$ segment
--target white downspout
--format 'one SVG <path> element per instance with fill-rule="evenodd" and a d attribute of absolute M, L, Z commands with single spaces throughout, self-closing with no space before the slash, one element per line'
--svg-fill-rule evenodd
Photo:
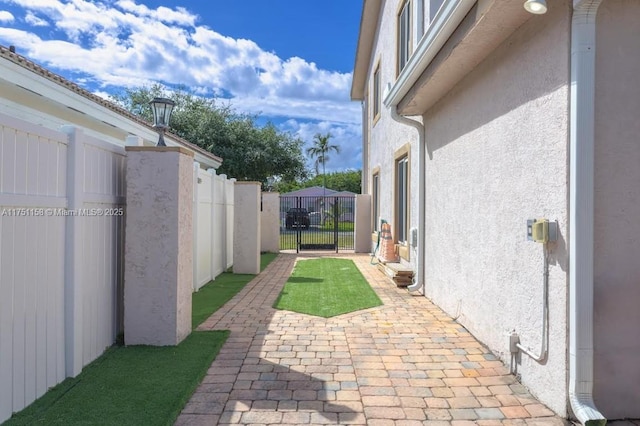
<path fill-rule="evenodd" d="M 392 119 L 402 124 L 408 125 L 417 129 L 419 134 L 418 147 L 419 166 L 418 211 L 418 267 L 417 276 L 414 280 L 413 284 L 406 288 L 410 291 L 416 291 L 421 290 L 425 295 L 424 269 L 425 225 L 424 226 L 425 208 L 425 170 L 426 162 L 424 148 L 425 150 L 425 130 L 422 122 L 405 117 L 398 114 L 396 106 L 391 106 L 390 109 Z"/>
<path fill-rule="evenodd" d="M 570 148 L 570 189 L 569 272 L 570 280 L 569 303 L 570 310 L 569 323 L 569 399 L 574 416 L 586 426 L 604 425 L 607 421 L 595 406 L 592 395 L 593 385 L 593 303 L 594 283 L 593 270 L 594 248 L 594 147 L 596 14 L 602 0 L 574 0 L 573 7 L 571 46 Z"/>

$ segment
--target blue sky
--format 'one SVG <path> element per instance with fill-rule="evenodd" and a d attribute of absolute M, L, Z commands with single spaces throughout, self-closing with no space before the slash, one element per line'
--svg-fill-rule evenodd
<path fill-rule="evenodd" d="M 332 132 L 333 142 L 341 146 L 342 152 L 327 163 L 327 171 L 361 168 L 361 111 L 359 103 L 349 101 L 349 94 L 362 4 L 362 0 L 103 0 L 0 0 L 0 45 L 16 45 L 17 52 L 104 97 L 125 87 L 138 87 L 158 82 L 170 85 L 185 85 L 197 94 L 229 101 L 237 111 L 256 114 L 297 135 L 309 145 L 315 133 Z"/>

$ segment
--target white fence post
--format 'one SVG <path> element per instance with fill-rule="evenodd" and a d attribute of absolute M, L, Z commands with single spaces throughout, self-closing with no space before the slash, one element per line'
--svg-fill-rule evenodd
<path fill-rule="evenodd" d="M 65 311 L 65 368 L 67 377 L 75 377 L 81 372 L 83 365 L 83 353 L 82 328 L 83 322 L 82 283 L 82 222 L 80 217 L 69 215 L 66 219 L 65 242 Z M 68 210 L 77 211 L 83 207 L 84 157 L 84 148 L 82 140 L 83 131 L 73 126 L 63 126 L 62 131 L 68 134 L 67 186 Z"/>
<path fill-rule="evenodd" d="M 229 266 L 230 261 L 229 258 L 233 259 L 229 254 L 229 237 L 228 228 L 229 224 L 233 219 L 229 219 L 228 209 L 228 205 L 229 191 L 227 187 L 228 180 L 226 173 L 219 176 L 222 180 L 222 202 L 223 206 L 222 217 L 222 227 L 223 231 L 222 242 L 223 242 L 222 247 L 222 260 L 223 270 L 226 270 Z"/>
<path fill-rule="evenodd" d="M 200 163 L 194 161 L 193 166 L 193 230 L 193 291 L 197 291 L 199 289 L 198 276 L 198 217 L 199 197 L 198 184 Z"/>
<path fill-rule="evenodd" d="M 234 191 L 236 179 L 234 178 L 227 180 L 225 175 L 225 180 L 224 184 L 225 190 L 225 240 L 226 244 L 225 257 L 225 269 L 233 266 L 234 250 L 234 234 L 235 230 L 234 225 L 235 199 L 235 191 Z"/>
<path fill-rule="evenodd" d="M 215 212 L 216 200 L 215 196 L 216 176 L 216 170 L 211 167 L 208 171 L 211 181 L 211 222 L 210 243 L 211 255 L 210 264 L 210 268 L 211 280 L 215 280 L 217 271 L 216 270 L 216 263 L 217 265 L 216 257 L 220 257 L 216 253 L 216 247 L 214 243 L 215 239 L 215 223 L 222 219 L 216 216 Z"/>

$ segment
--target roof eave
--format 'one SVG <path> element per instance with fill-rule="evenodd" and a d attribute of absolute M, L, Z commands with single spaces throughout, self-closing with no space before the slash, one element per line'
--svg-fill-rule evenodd
<path fill-rule="evenodd" d="M 368 72 L 371 62 L 371 58 L 381 10 L 382 0 L 364 0 L 363 5 L 354 68 L 351 90 L 350 95 L 352 100 L 363 100 L 364 98 Z"/>

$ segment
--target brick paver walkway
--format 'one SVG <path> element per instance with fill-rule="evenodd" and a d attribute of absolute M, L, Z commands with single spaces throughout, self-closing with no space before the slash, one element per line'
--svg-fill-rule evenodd
<path fill-rule="evenodd" d="M 296 255 L 281 254 L 272 264 L 202 325 L 200 329 L 230 329 L 231 334 L 206 376 L 178 418 L 176 425 L 261 424 L 283 425 L 296 424 L 443 425 L 561 425 L 565 422 L 536 400 L 509 373 L 508 369 L 467 331 L 424 297 L 409 294 L 406 290 L 397 288 L 362 255 L 350 255 L 385 304 L 383 306 L 327 319 L 272 309 L 273 304 L 297 260 Z"/>

